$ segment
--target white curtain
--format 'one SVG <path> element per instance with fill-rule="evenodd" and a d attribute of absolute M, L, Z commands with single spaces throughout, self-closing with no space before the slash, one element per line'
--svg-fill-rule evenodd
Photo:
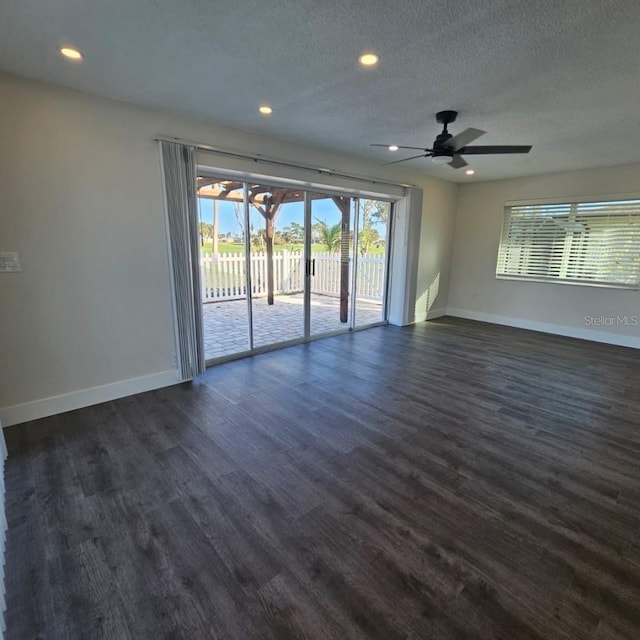
<path fill-rule="evenodd" d="M 163 169 L 166 207 L 168 223 L 173 284 L 174 307 L 177 335 L 177 346 L 178 366 L 183 380 L 189 380 L 205 371 L 198 238 L 198 213 L 197 190 L 196 153 L 195 147 L 164 141 L 160 143 Z"/>

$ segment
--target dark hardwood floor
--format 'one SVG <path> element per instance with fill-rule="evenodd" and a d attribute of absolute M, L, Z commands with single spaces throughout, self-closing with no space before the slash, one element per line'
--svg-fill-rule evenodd
<path fill-rule="evenodd" d="M 195 383 L 152 392 L 7 429 L 8 458 L 7 639 L 290 639 L 471 640 L 640 639 L 640 352 L 461 320 L 446 319 L 408 328 L 381 327 L 217 366 Z"/>

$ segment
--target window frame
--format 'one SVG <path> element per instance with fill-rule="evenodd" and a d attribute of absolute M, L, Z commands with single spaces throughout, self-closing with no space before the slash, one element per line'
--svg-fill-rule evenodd
<path fill-rule="evenodd" d="M 563 255 L 561 262 L 561 271 L 564 271 L 565 275 L 551 276 L 499 273 L 502 265 L 501 257 L 505 232 L 505 227 L 508 223 L 507 210 L 515 207 L 553 205 L 560 206 L 565 205 L 569 207 L 569 220 L 572 216 L 581 215 L 576 211 L 577 205 L 584 204 L 610 203 L 640 200 L 640 193 L 625 193 L 616 195 L 547 198 L 541 199 L 532 199 L 504 202 L 500 234 L 498 243 L 495 274 L 497 280 L 506 280 L 541 283 L 592 287 L 636 291 L 640 290 L 640 274 L 636 283 L 628 284 L 598 280 L 594 281 L 566 277 L 567 267 L 569 260 L 569 249 L 572 243 L 570 233 L 565 232 Z M 638 219 L 640 225 L 640 213 Z"/>

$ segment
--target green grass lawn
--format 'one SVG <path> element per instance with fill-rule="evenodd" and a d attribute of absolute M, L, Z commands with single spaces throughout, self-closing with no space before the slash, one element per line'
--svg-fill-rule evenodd
<path fill-rule="evenodd" d="M 244 244 L 219 242 L 218 247 L 219 253 L 227 253 L 244 254 L 245 249 Z M 302 252 L 303 250 L 303 243 L 289 244 L 282 245 L 278 244 L 274 246 L 274 251 L 279 252 L 284 250 Z M 212 253 L 212 241 L 207 239 L 201 246 L 201 252 L 206 253 Z M 384 246 L 379 247 L 371 247 L 367 253 L 370 255 L 384 255 Z M 311 244 L 312 253 L 326 253 L 326 249 L 323 245 L 317 244 Z"/>
<path fill-rule="evenodd" d="M 219 242 L 218 247 L 219 253 L 239 253 L 243 254 L 245 250 L 244 244 L 238 243 L 231 243 Z M 303 244 L 298 244 L 276 245 L 273 250 L 277 252 L 283 250 L 303 252 Z M 201 246 L 201 251 L 205 253 L 212 253 L 212 241 L 207 239 Z"/>

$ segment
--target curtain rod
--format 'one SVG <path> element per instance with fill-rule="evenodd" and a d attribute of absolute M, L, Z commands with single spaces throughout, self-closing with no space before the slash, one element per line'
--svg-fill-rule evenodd
<path fill-rule="evenodd" d="M 297 169 L 301 169 L 315 172 L 325 175 L 356 180 L 368 183 L 407 188 L 413 188 L 417 185 L 395 182 L 380 178 L 373 178 L 356 174 L 347 173 L 323 167 L 295 163 L 268 157 L 260 154 L 251 155 L 232 151 L 175 137 L 163 136 L 157 136 L 153 139 L 157 142 L 169 142 L 181 144 L 194 147 L 200 150 L 207 151 L 218 154 L 252 161 L 257 163 L 260 162 Z"/>

